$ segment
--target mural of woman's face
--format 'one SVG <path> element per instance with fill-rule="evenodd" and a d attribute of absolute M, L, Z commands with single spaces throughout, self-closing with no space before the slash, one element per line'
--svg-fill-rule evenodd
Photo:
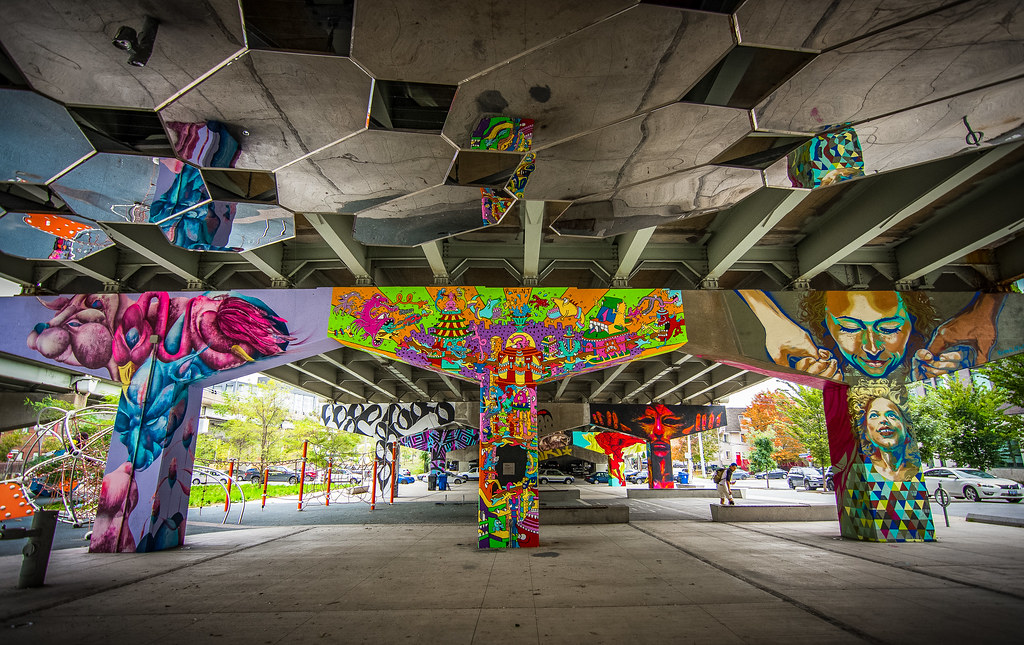
<path fill-rule="evenodd" d="M 865 430 L 871 443 L 882 450 L 890 451 L 904 443 L 907 439 L 906 427 L 902 413 L 894 402 L 886 398 L 874 398 L 865 411 Z"/>
<path fill-rule="evenodd" d="M 895 292 L 829 292 L 826 301 L 826 326 L 845 358 L 861 372 L 871 377 L 880 378 L 886 376 L 902 363 L 912 328 L 910 317 L 899 294 Z"/>

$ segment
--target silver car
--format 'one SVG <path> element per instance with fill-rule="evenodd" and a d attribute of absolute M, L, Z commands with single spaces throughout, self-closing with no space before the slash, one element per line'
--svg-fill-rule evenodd
<path fill-rule="evenodd" d="M 929 494 L 934 495 L 940 486 L 953 497 L 962 497 L 970 501 L 977 501 L 991 499 L 1004 499 L 1012 503 L 1019 503 L 1024 497 L 1024 487 L 1015 481 L 1001 478 L 980 470 L 967 468 L 934 468 L 925 471 L 922 475 Z"/>

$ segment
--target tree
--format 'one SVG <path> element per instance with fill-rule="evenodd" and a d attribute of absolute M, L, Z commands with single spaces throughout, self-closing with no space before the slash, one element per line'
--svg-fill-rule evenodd
<path fill-rule="evenodd" d="M 800 453 L 804 452 L 804 447 L 797 437 L 786 430 L 790 423 L 783 408 L 788 396 L 781 390 L 760 392 L 753 399 L 744 413 L 741 425 L 751 435 L 766 434 L 773 441 L 774 450 L 771 456 L 775 463 L 794 463 L 798 461 Z M 755 468 L 755 472 L 762 470 Z"/>
<path fill-rule="evenodd" d="M 292 432 L 295 436 L 310 440 L 311 450 L 308 456 L 308 460 L 320 468 L 326 468 L 328 459 L 332 461 L 335 468 L 347 463 L 354 464 L 358 459 L 359 455 L 367 450 L 372 441 L 369 437 L 324 426 L 322 422 L 314 415 L 293 420 L 294 428 Z"/>
<path fill-rule="evenodd" d="M 750 453 L 750 458 L 751 466 L 755 472 L 768 471 L 776 466 L 776 461 L 772 458 L 772 454 L 775 448 L 771 433 L 763 433 L 755 436 L 753 443 L 753 447 Z M 765 479 L 767 488 L 770 488 L 770 480 L 766 475 Z"/>
<path fill-rule="evenodd" d="M 932 391 L 940 406 L 942 429 L 942 452 L 956 461 L 959 466 L 969 465 L 982 470 L 988 469 L 1000 460 L 1000 452 L 1008 440 L 1014 438 L 1015 431 L 1014 422 L 1002 412 L 1007 403 L 1003 390 L 962 382 L 958 379 L 948 378 Z"/>
<path fill-rule="evenodd" d="M 824 411 L 822 390 L 797 385 L 793 389 L 793 393 L 784 400 L 781 407 L 789 421 L 783 432 L 789 433 L 801 443 L 811 455 L 815 465 L 823 468 L 831 464 L 827 431 Z"/>
<path fill-rule="evenodd" d="M 942 450 L 945 424 L 941 413 L 941 404 L 933 389 L 928 389 L 923 396 L 910 396 L 906 409 L 910 422 L 912 434 L 920 446 L 920 453 L 923 460 L 931 461 Z"/>
<path fill-rule="evenodd" d="M 214 406 L 215 410 L 230 418 L 223 425 L 230 445 L 235 449 L 234 456 L 238 458 L 252 456 L 262 471 L 275 456 L 284 456 L 285 450 L 276 442 L 284 436 L 282 425 L 289 417 L 287 406 L 289 391 L 286 387 L 276 381 L 268 381 L 257 385 L 241 395 L 226 393 L 224 403 Z M 259 446 L 253 455 L 253 448 Z"/>
<path fill-rule="evenodd" d="M 1004 390 L 1008 402 L 1018 407 L 1024 407 L 1024 353 L 987 363 L 982 369 L 982 374 L 988 378 L 994 386 Z"/>

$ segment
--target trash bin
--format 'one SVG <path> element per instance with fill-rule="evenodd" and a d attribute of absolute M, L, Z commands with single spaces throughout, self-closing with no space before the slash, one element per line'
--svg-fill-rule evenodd
<path fill-rule="evenodd" d="M 428 490 L 432 491 L 436 490 L 437 486 L 437 475 L 432 471 L 427 478 Z"/>
<path fill-rule="evenodd" d="M 675 476 L 677 483 L 682 484 L 689 484 L 689 473 L 684 470 L 677 472 Z"/>
<path fill-rule="evenodd" d="M 437 489 L 442 490 L 448 490 L 448 477 L 446 473 L 442 471 L 436 475 L 436 481 Z"/>

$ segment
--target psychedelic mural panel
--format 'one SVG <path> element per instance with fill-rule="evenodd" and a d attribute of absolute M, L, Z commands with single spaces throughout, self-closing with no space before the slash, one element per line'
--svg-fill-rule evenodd
<path fill-rule="evenodd" d="M 825 404 L 841 528 L 845 537 L 874 541 L 925 541 L 934 539 L 934 528 L 925 488 L 920 476 L 921 462 L 914 433 L 905 410 L 906 382 L 936 377 L 982 364 L 995 357 L 1020 352 L 1020 324 L 1005 322 L 1018 320 L 1023 303 L 1016 294 L 889 292 L 784 292 L 738 291 L 738 295 L 764 328 L 766 358 L 778 365 L 830 381 L 825 386 Z"/>
<path fill-rule="evenodd" d="M 80 294 L 49 300 L 11 299 L 5 312 L 12 324 L 24 326 L 19 348 L 15 333 L 0 340 L 0 350 L 38 360 L 47 360 L 119 381 L 122 387 L 91 545 L 93 552 L 154 551 L 181 545 L 184 535 L 196 435 L 201 384 L 250 372 L 281 363 L 298 348 L 314 350 L 311 344 L 297 340 L 301 336 L 309 341 L 322 316 L 307 316 L 310 327 L 288 323 L 297 300 L 316 302 L 318 293 L 326 305 L 328 291 L 308 292 L 303 299 L 284 292 L 262 292 L 257 295 L 230 292 L 176 295 L 161 291 L 138 294 Z"/>
<path fill-rule="evenodd" d="M 448 451 L 460 450 L 468 447 L 477 442 L 477 432 L 475 428 L 452 428 L 450 429 L 437 429 L 403 437 L 398 440 L 400 445 L 429 453 L 430 465 L 430 472 L 436 473 L 445 469 Z"/>
<path fill-rule="evenodd" d="M 328 334 L 342 344 L 363 349 L 427 369 L 448 373 L 481 384 L 480 469 L 480 547 L 536 546 L 538 539 L 536 480 L 538 461 L 536 385 L 645 356 L 672 351 L 687 342 L 681 292 L 669 290 L 586 290 L 570 288 L 531 288 L 435 287 L 391 288 L 354 287 L 334 289 Z"/>
<path fill-rule="evenodd" d="M 858 136 L 854 128 L 849 127 L 816 136 L 788 155 L 788 173 L 793 186 L 800 188 L 816 188 L 830 185 L 864 175 L 864 159 Z"/>
<path fill-rule="evenodd" d="M 600 434 L 633 436 L 647 442 L 648 462 L 651 473 L 650 488 L 674 488 L 670 440 L 707 430 L 725 426 L 727 422 L 725 408 L 721 406 L 700 406 L 655 404 L 645 405 L 591 404 L 591 424 L 614 431 Z M 606 438 L 608 445 L 613 448 L 625 442 L 621 439 L 611 436 Z M 610 471 L 613 458 L 617 460 L 621 470 L 622 455 L 602 450 L 609 455 Z"/>

